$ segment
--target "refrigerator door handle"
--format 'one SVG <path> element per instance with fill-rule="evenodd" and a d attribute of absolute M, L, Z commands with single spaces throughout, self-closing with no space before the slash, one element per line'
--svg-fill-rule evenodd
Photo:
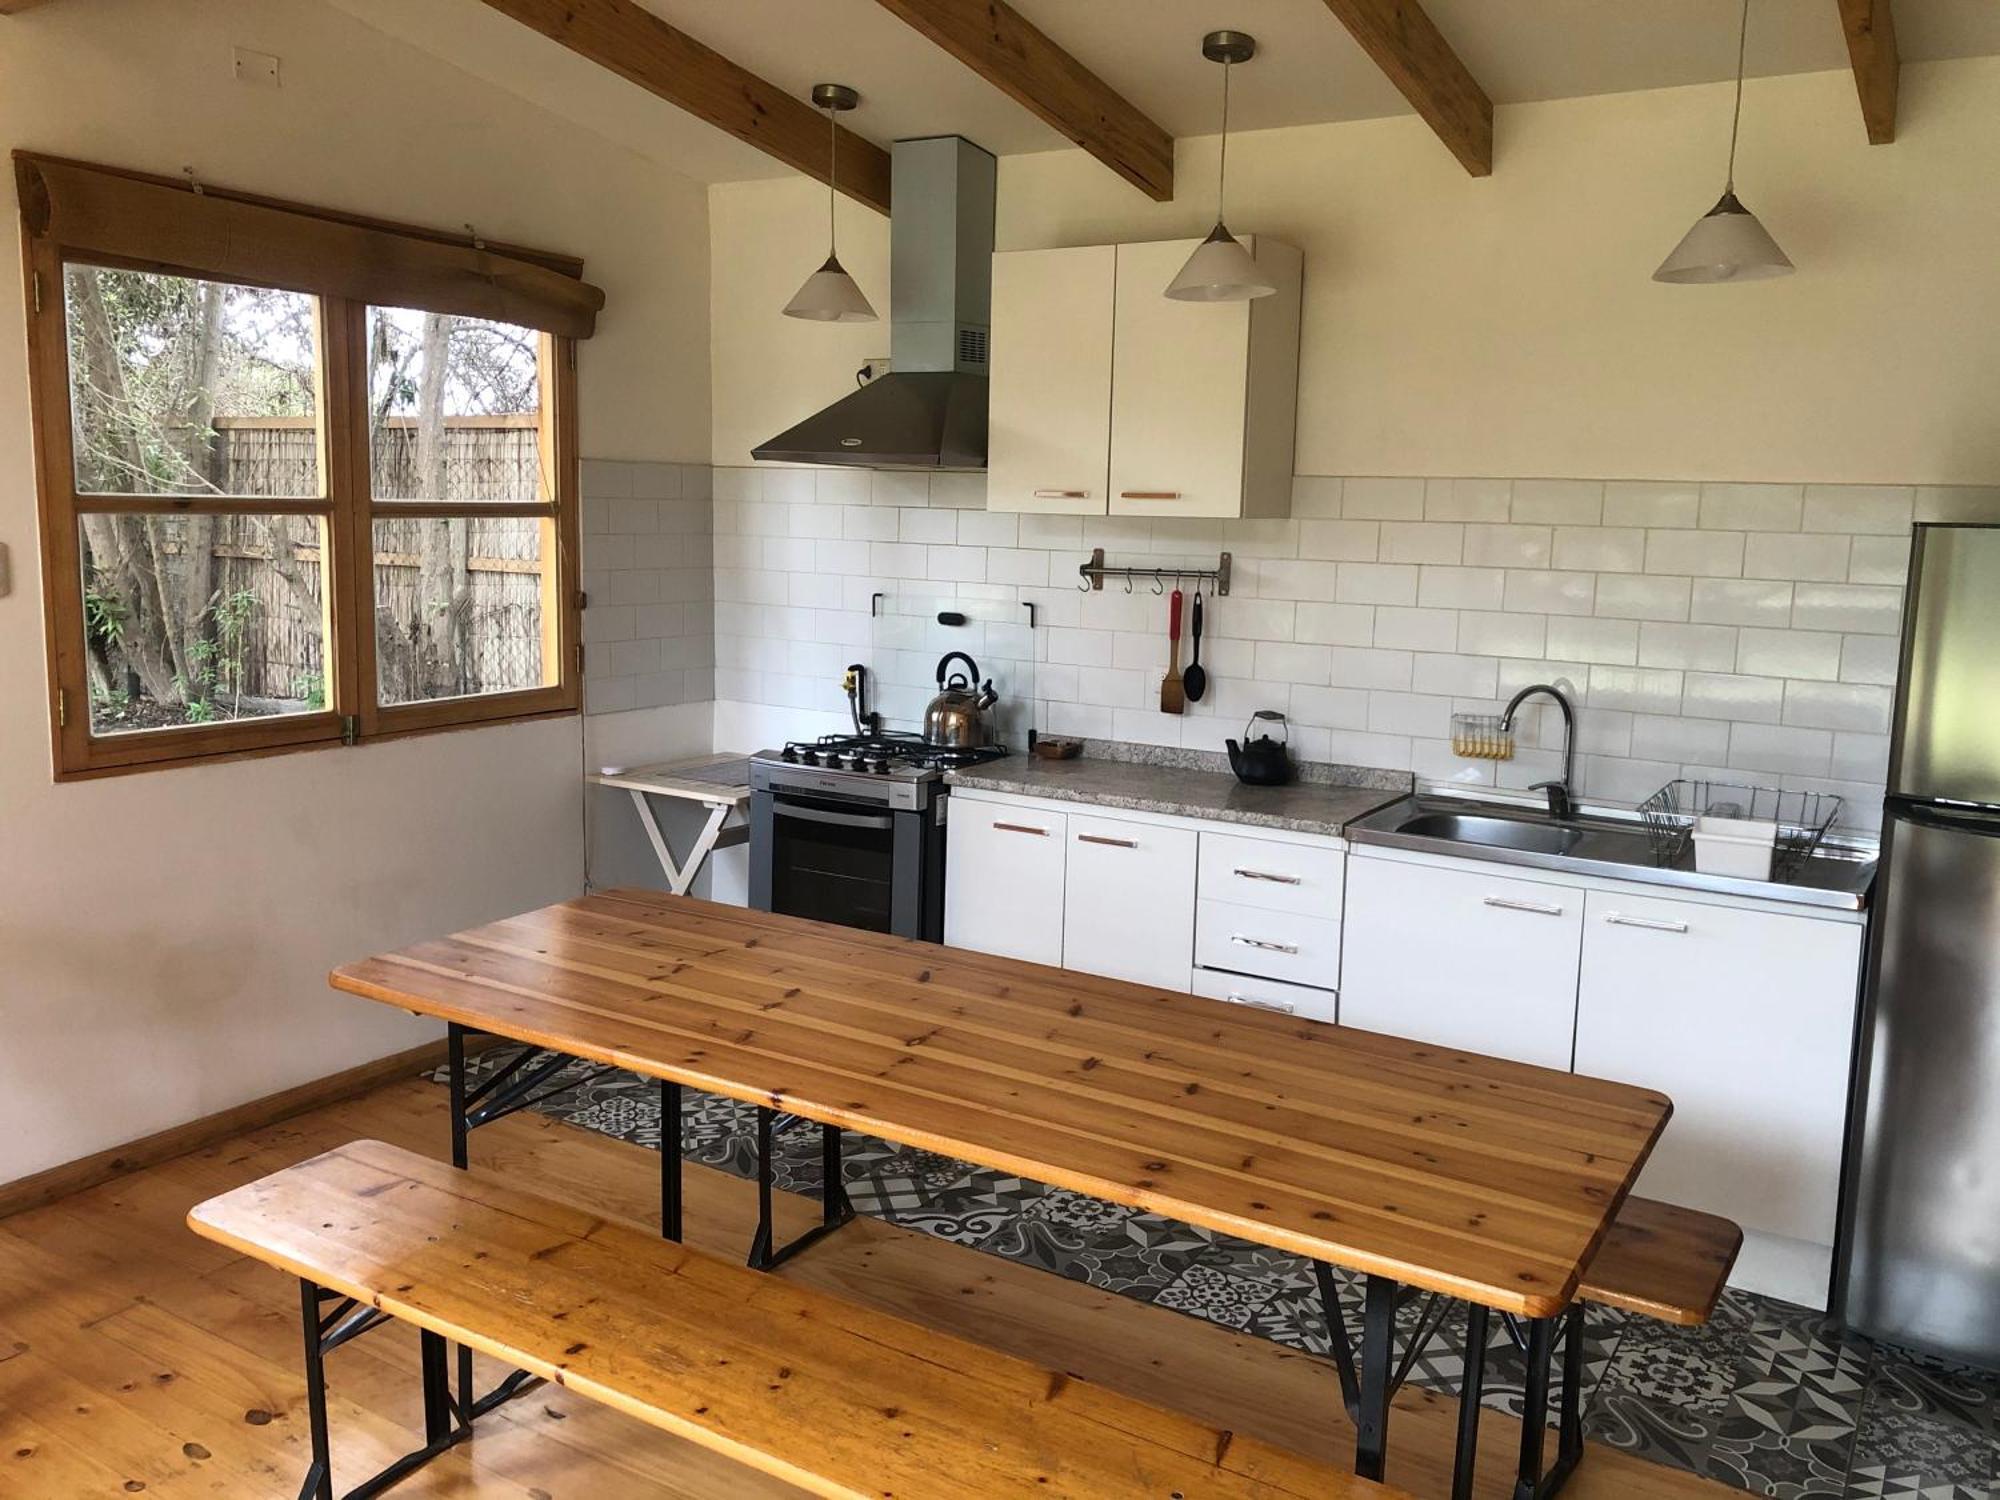
<path fill-rule="evenodd" d="M 1986 810 L 1960 809 L 1928 803 L 1898 801 L 1890 803 L 1888 814 L 1898 820 L 1929 828 L 1962 833 L 1975 836 L 2000 838 L 2000 809 Z"/>

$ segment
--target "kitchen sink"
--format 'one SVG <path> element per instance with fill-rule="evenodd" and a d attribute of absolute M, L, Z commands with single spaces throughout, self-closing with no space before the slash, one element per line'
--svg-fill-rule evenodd
<path fill-rule="evenodd" d="M 1579 830 L 1557 824 L 1532 822 L 1520 819 L 1449 812 L 1423 812 L 1400 823 L 1395 831 L 1408 835 L 1532 853 L 1563 854 L 1572 850 L 1584 836 Z"/>

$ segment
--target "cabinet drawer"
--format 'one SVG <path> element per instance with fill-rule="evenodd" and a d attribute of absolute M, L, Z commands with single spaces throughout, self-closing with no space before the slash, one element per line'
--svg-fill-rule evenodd
<path fill-rule="evenodd" d="M 1071 814 L 1067 818 L 1066 894 L 1063 912 L 1063 966 L 1176 990 L 1184 989 L 1191 960 L 1195 903 L 1196 833 L 1152 824 Z"/>
<path fill-rule="evenodd" d="M 1344 850 L 1204 832 L 1200 836 L 1199 895 L 1206 899 L 1336 921 L 1341 914 L 1343 872 L 1346 858 Z"/>
<path fill-rule="evenodd" d="M 1222 901 L 1203 899 L 1198 903 L 1196 921 L 1196 963 L 1202 967 L 1262 976 L 1330 990 L 1338 987 L 1340 967 L 1340 922 Z"/>
<path fill-rule="evenodd" d="M 1336 1021 L 1337 997 L 1333 992 L 1269 979 L 1196 968 L 1191 975 L 1190 988 L 1194 994 L 1231 1003 L 1272 1010 L 1288 1015 L 1329 1023 Z"/>
<path fill-rule="evenodd" d="M 1062 815 L 952 797 L 948 804 L 944 941 L 949 945 L 1052 965 L 1061 965 L 1067 819 Z"/>

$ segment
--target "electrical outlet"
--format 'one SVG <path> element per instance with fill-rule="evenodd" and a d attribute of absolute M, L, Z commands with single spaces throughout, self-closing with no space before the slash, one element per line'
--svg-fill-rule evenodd
<path fill-rule="evenodd" d="M 232 52 L 234 77 L 240 82 L 266 87 L 280 87 L 280 56 L 235 46 Z"/>

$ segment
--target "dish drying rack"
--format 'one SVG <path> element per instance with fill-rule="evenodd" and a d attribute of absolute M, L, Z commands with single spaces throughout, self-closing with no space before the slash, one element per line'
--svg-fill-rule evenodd
<path fill-rule="evenodd" d="M 1657 863 L 1664 868 L 1675 866 L 1688 849 L 1697 818 L 1710 815 L 1771 822 L 1777 825 L 1771 875 L 1779 881 L 1790 876 L 1816 851 L 1844 804 L 1836 794 L 1676 778 L 1639 805 Z"/>

